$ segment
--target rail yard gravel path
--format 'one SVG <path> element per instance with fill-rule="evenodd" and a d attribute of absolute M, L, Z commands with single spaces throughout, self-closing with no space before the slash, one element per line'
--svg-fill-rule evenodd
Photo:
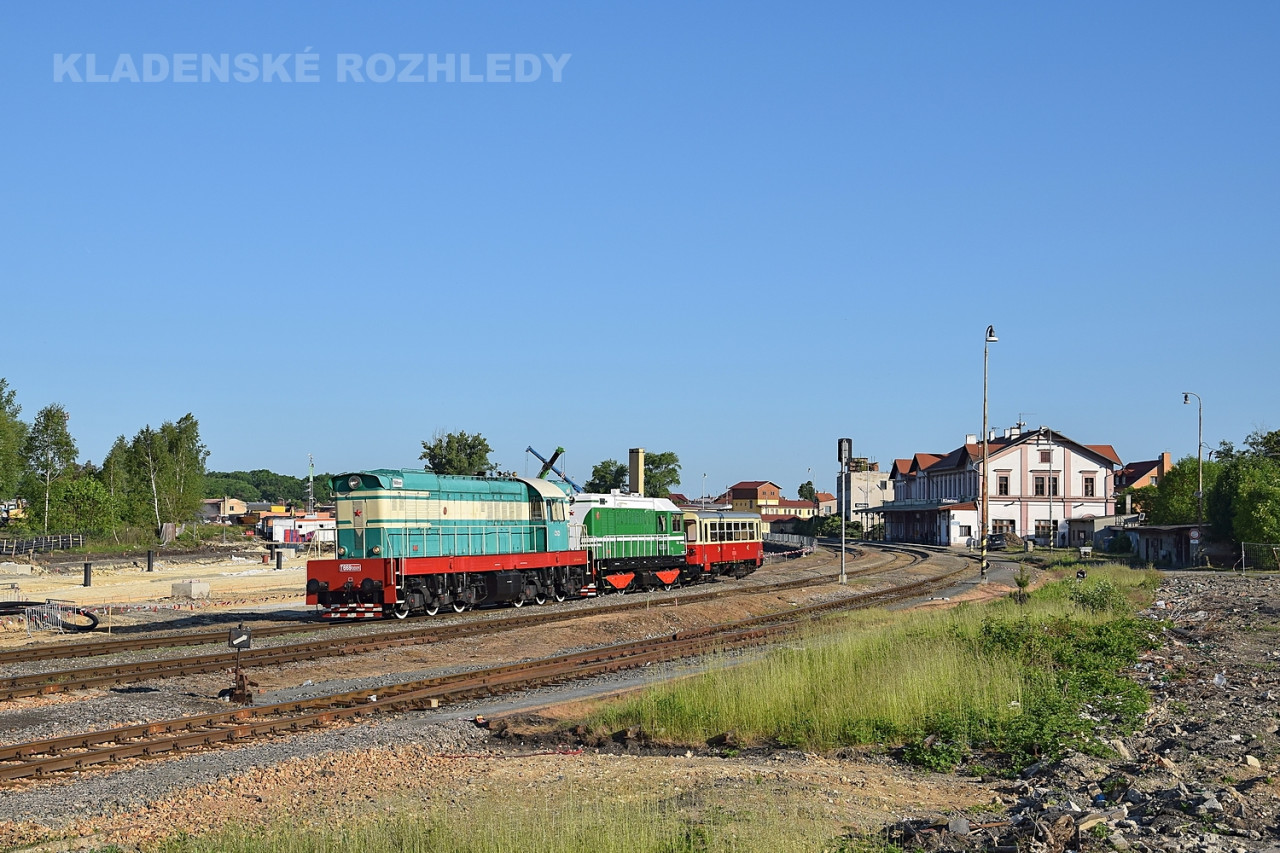
<path fill-rule="evenodd" d="M 586 779 L 615 775 L 624 761 L 628 772 L 659 788 L 676 775 L 692 784 L 734 784 L 768 775 L 771 791 L 832 791 L 847 786 L 849 795 L 825 796 L 834 819 L 868 825 L 884 818 L 894 797 L 908 795 L 920 806 L 975 805 L 991 792 L 975 791 L 971 781 L 927 777 L 880 759 L 857 761 L 781 752 L 731 760 L 703 755 L 636 754 L 523 745 L 518 738 L 495 739 L 473 719 L 558 707 L 755 655 L 742 651 L 710 663 L 659 666 L 431 711 L 382 715 L 358 725 L 333 725 L 314 732 L 59 776 L 0 788 L 0 847 L 38 844 L 40 850 L 147 845 L 173 831 L 204 832 L 233 823 L 255 823 L 332 808 L 335 801 L 367 807 L 386 796 L 453 796 L 463 803 L 467 789 L 551 775 Z M 769 596 L 739 596 L 699 606 L 655 599 L 654 606 L 625 617 L 609 615 L 600 601 L 579 603 L 598 612 L 573 623 L 402 650 L 381 657 L 372 676 L 367 655 L 288 665 L 260 674 L 259 703 L 368 687 L 409 678 L 545 655 L 726 620 L 764 610 L 847 595 L 851 590 L 828 585 Z M 11 702 L 0 710 L 0 736 L 7 744 L 97 728 L 224 710 L 228 705 L 213 698 L 227 676 L 209 675 Z M 968 584 L 949 591 L 956 596 L 1001 594 L 1007 587 Z M 778 568 L 780 575 L 822 571 L 799 562 Z M 886 585 L 886 578 L 864 580 L 865 587 Z"/>

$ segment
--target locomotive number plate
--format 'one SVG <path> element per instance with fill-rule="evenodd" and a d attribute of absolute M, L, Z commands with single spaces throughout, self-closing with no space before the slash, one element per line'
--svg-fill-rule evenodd
<path fill-rule="evenodd" d="M 362 570 L 360 564 L 340 564 L 340 572 L 358 572 Z"/>

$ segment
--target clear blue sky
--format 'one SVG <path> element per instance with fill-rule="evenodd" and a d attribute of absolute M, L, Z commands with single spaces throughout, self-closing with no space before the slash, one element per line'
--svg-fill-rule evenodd
<path fill-rule="evenodd" d="M 982 335 L 994 323 L 1001 342 L 991 348 L 990 422 L 1007 427 L 1022 414 L 1085 443 L 1112 443 L 1125 460 L 1195 454 L 1196 414 L 1179 392 L 1203 396 L 1205 442 L 1280 427 L 1280 4 L 1202 3 L 9 3 L 1 10 L 0 373 L 16 390 L 26 418 L 56 400 L 69 409 L 82 458 L 100 461 L 114 437 L 191 412 L 198 418 L 213 469 L 266 468 L 301 475 L 311 452 L 320 471 L 416 465 L 421 441 L 439 430 L 484 433 L 503 467 L 526 471 L 524 448 L 566 446 L 570 474 L 584 477 L 603 458 L 625 460 L 628 447 L 677 451 L 691 494 L 744 479 L 772 479 L 792 495 L 809 470 L 820 487 L 832 488 L 836 437 L 853 436 L 857 453 L 888 461 L 918 451 L 944 452 L 981 427 Z M 500 55 L 535 54 L 541 75 L 532 82 L 338 82 L 339 54 L 393 56 L 397 72 L 426 77 L 427 53 L 511 77 Z M 175 83 L 180 54 L 252 54 L 256 82 Z M 315 54 L 313 82 L 261 82 L 263 54 Z M 123 54 L 141 78 L 145 53 L 165 56 L 163 82 L 131 83 Z M 407 72 L 400 55 L 424 54 L 423 65 Z M 564 62 L 557 83 L 542 55 Z M 95 71 L 118 82 L 73 82 Z"/>

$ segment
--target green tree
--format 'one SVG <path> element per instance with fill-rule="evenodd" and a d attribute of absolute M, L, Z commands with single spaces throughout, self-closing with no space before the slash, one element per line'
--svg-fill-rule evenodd
<path fill-rule="evenodd" d="M 590 478 L 584 486 L 586 492 L 596 494 L 606 494 L 615 489 L 621 489 L 628 478 L 628 466 L 614 459 L 607 459 L 593 466 Z"/>
<path fill-rule="evenodd" d="M 15 391 L 9 388 L 6 379 L 0 377 L 0 499 L 6 499 L 14 496 L 24 468 L 24 450 L 27 432 L 26 424 L 19 419 L 21 408 L 15 401 Z"/>
<path fill-rule="evenodd" d="M 67 478 L 56 481 L 53 486 L 53 498 L 51 502 L 51 524 L 57 529 L 97 534 L 113 529 L 115 509 L 112 505 L 111 495 L 101 481 L 94 477 L 85 475 L 73 479 Z"/>
<path fill-rule="evenodd" d="M 1161 477 L 1155 488 L 1155 494 L 1148 511 L 1148 522 L 1155 524 L 1189 524 L 1198 521 L 1199 503 L 1195 493 L 1199 489 L 1201 464 L 1203 465 L 1204 491 L 1207 496 L 1221 472 L 1221 464 L 1211 461 L 1202 462 L 1195 457 L 1188 456 L 1182 459 Z"/>
<path fill-rule="evenodd" d="M 131 464 L 129 444 L 124 435 L 119 435 L 106 457 L 98 474 L 98 478 L 107 492 L 111 514 L 109 521 L 109 529 L 114 539 L 119 542 L 118 529 L 121 523 L 128 523 L 137 514 L 134 510 L 138 495 L 130 479 Z"/>
<path fill-rule="evenodd" d="M 139 505 L 149 508 L 148 521 L 154 521 L 157 531 L 167 522 L 184 522 L 195 518 L 198 514 L 204 490 L 203 482 L 208 451 L 200 440 L 197 420 L 189 413 L 175 422 L 165 422 L 158 431 L 148 425 L 137 433 L 128 448 L 128 478 L 134 496 L 130 502 L 136 514 Z M 143 521 L 135 515 L 132 521 Z"/>
<path fill-rule="evenodd" d="M 799 486 L 798 491 L 798 495 L 799 499 L 808 501 L 818 506 L 819 502 L 813 482 L 809 480 Z"/>
<path fill-rule="evenodd" d="M 262 500 L 261 494 L 257 487 L 247 480 L 224 472 L 212 472 L 205 477 L 205 498 L 219 498 L 229 497 L 244 501 L 258 501 Z"/>
<path fill-rule="evenodd" d="M 427 461 L 424 469 L 440 474 L 478 475 L 494 470 L 495 466 L 488 459 L 492 450 L 486 439 L 479 433 L 471 435 L 464 432 L 446 433 L 437 432 L 431 441 L 422 441 L 423 451 L 419 458 Z"/>
<path fill-rule="evenodd" d="M 673 452 L 646 453 L 644 467 L 645 495 L 653 497 L 668 497 L 673 487 L 680 483 L 680 464 L 677 454 Z"/>
<path fill-rule="evenodd" d="M 1255 456 L 1266 457 L 1280 464 L 1280 430 L 1265 432 L 1261 430 L 1256 430 L 1245 439 L 1245 445 L 1249 453 Z"/>
<path fill-rule="evenodd" d="M 1243 465 L 1238 478 L 1237 491 L 1233 501 L 1232 534 L 1235 540 L 1241 542 L 1280 543 L 1280 464 L 1272 461 L 1269 456 L 1258 455 Z"/>
<path fill-rule="evenodd" d="M 42 519 L 44 532 L 48 534 L 50 501 L 54 481 L 61 477 L 75 462 L 78 455 L 78 449 L 68 430 L 68 414 L 62 404 L 52 403 L 41 409 L 29 430 L 24 448 L 24 456 L 27 469 L 32 475 L 31 482 L 38 485 L 37 493 L 26 495 L 29 499 L 42 497 Z"/>

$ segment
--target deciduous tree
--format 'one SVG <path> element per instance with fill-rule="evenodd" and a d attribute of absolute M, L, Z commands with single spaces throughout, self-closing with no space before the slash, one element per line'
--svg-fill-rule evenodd
<path fill-rule="evenodd" d="M 645 494 L 654 497 L 667 497 L 670 493 L 672 488 L 678 485 L 680 481 L 680 464 L 677 454 L 673 452 L 646 453 L 644 467 L 645 471 L 644 480 Z"/>
<path fill-rule="evenodd" d="M 78 453 L 76 445 L 68 430 L 68 415 L 62 404 L 52 403 L 41 409 L 29 430 L 24 448 L 24 455 L 27 469 L 39 485 L 39 490 L 43 498 L 43 529 L 47 535 L 49 527 L 49 508 L 53 482 L 75 463 Z"/>
<path fill-rule="evenodd" d="M 487 473 L 496 467 L 489 461 L 489 455 L 492 451 L 486 439 L 479 433 L 471 435 L 464 432 L 446 433 L 437 432 L 431 441 L 422 441 L 423 451 L 419 458 L 426 461 L 425 469 L 438 474 L 448 474 L 471 475 Z"/>
<path fill-rule="evenodd" d="M 24 468 L 24 450 L 26 439 L 27 427 L 19 418 L 21 408 L 15 401 L 15 391 L 9 388 L 6 379 L 0 377 L 0 499 L 6 499 L 14 496 Z"/>
<path fill-rule="evenodd" d="M 590 478 L 584 486 L 585 492 L 597 494 L 608 494 L 611 490 L 623 488 L 628 476 L 628 466 L 614 459 L 607 459 L 593 466 Z"/>
<path fill-rule="evenodd" d="M 816 490 L 811 480 L 800 485 L 798 489 L 798 496 L 800 500 L 805 500 L 810 502 L 817 506 L 819 503 L 817 496 Z"/>

